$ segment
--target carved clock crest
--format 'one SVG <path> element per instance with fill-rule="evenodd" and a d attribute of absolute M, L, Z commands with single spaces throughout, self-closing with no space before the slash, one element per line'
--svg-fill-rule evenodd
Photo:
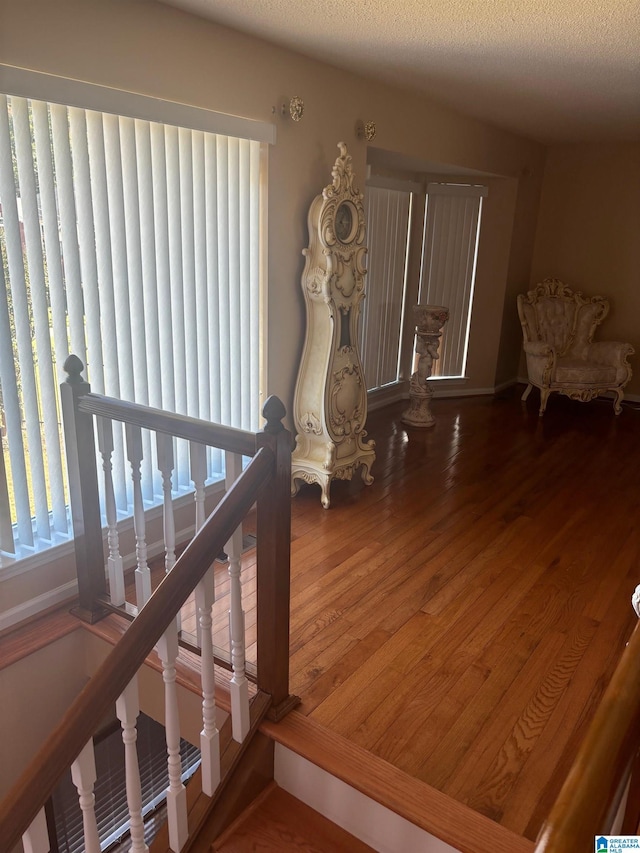
<path fill-rule="evenodd" d="M 365 219 L 361 193 L 355 188 L 351 161 L 345 143 L 339 142 L 340 153 L 332 169 L 332 181 L 312 203 L 308 213 L 309 247 L 303 250 L 306 261 L 302 277 L 307 319 L 306 335 L 294 400 L 294 418 L 297 434 L 292 460 L 292 495 L 297 493 L 300 481 L 320 484 L 322 505 L 329 508 L 331 479 L 350 479 L 359 466 L 366 485 L 374 482 L 369 471 L 375 459 L 374 442 L 366 440 L 367 395 L 357 343 L 357 329 L 366 272 Z"/>

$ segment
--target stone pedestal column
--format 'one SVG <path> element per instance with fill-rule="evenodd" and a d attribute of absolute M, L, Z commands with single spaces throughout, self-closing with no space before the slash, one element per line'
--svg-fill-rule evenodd
<path fill-rule="evenodd" d="M 439 358 L 438 350 L 443 327 L 449 317 L 449 309 L 441 306 L 417 305 L 412 307 L 416 326 L 416 350 L 419 357 L 417 369 L 412 375 L 410 381 L 410 407 L 402 416 L 402 421 L 410 426 L 424 428 L 434 426 L 435 420 L 430 410 L 430 403 L 433 392 L 427 381 L 432 372 L 433 362 Z"/>

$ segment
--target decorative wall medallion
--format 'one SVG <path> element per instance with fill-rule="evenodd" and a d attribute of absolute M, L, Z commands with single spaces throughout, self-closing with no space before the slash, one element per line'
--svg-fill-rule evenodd
<path fill-rule="evenodd" d="M 290 99 L 289 108 L 290 115 L 293 121 L 298 122 L 300 121 L 304 113 L 304 101 L 298 96 L 294 96 Z"/>
<path fill-rule="evenodd" d="M 371 141 L 376 137 L 376 125 L 374 121 L 366 121 L 358 120 L 356 123 L 356 135 L 360 140 Z"/>

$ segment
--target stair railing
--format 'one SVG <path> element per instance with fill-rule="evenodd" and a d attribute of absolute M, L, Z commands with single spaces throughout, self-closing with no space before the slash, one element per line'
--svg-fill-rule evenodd
<path fill-rule="evenodd" d="M 640 815 L 640 767 L 638 761 L 640 746 L 640 625 L 637 625 L 606 690 L 572 767 L 548 818 L 541 829 L 534 853 L 579 853 L 594 849 L 594 838 L 610 835 L 638 835 Z"/>
<path fill-rule="evenodd" d="M 254 434 L 94 394 L 81 376 L 82 363 L 71 355 L 64 366 L 70 376 L 61 388 L 78 577 L 77 616 L 92 623 L 124 603 L 124 580 L 117 544 L 110 479 L 111 423 L 115 420 L 124 422 L 133 481 L 136 552 L 136 606 L 127 608 L 133 621 L 0 805 L 0 836 L 3 850 L 10 851 L 22 836 L 26 853 L 48 853 L 49 844 L 44 806 L 63 773 L 70 767 L 82 810 L 87 853 L 99 853 L 93 793 L 96 777 L 92 738 L 109 707 L 115 705 L 123 734 L 132 852 L 146 851 L 136 750 L 136 720 L 139 713 L 137 674 L 154 646 L 163 664 L 169 781 L 167 807 L 170 848 L 178 853 L 189 839 L 186 795 L 180 777 L 178 702 L 176 688 L 179 611 L 195 590 L 202 660 L 203 727 L 201 738 L 203 793 L 214 798 L 223 787 L 215 703 L 215 664 L 211 633 L 214 592 L 212 561 L 225 549 L 229 560 L 232 739 L 242 743 L 257 726 L 257 716 L 267 709 L 276 720 L 298 701 L 288 693 L 290 506 L 290 437 L 282 423 L 285 410 L 278 398 L 269 398 L 262 411 L 267 423 L 263 432 Z M 151 594 L 140 486 L 141 428 L 154 430 L 158 437 L 158 462 L 163 478 L 166 575 Z M 244 618 L 240 585 L 241 521 L 256 504 L 257 693 L 250 708 L 244 658 Z M 170 504 L 173 435 L 189 441 L 195 489 L 196 535 L 176 561 L 172 511 Z M 203 447 L 220 447 L 227 455 L 227 491 L 205 522 L 204 518 Z M 104 471 L 107 524 L 107 560 L 101 523 L 94 437 L 94 417 Z M 243 471 L 240 455 L 251 457 Z M 107 595 L 105 561 L 111 594 Z"/>

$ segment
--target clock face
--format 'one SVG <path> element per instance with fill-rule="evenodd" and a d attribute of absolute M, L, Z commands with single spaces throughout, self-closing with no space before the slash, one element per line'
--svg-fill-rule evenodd
<path fill-rule="evenodd" d="M 353 237 L 355 219 L 353 206 L 348 202 L 342 202 L 337 209 L 335 217 L 335 233 L 338 240 L 343 243 L 349 242 Z"/>

